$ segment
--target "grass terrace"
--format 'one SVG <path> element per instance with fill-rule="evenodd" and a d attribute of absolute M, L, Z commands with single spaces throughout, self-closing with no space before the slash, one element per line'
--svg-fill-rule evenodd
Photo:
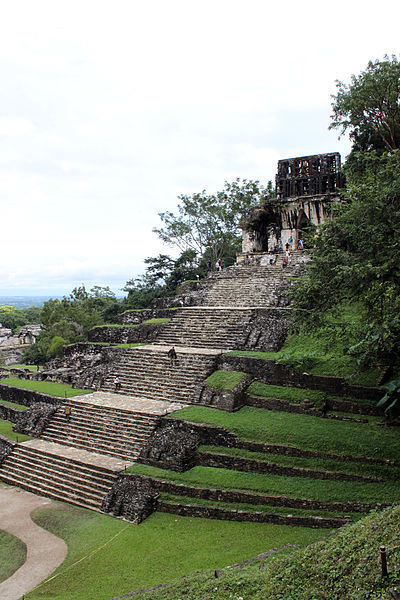
<path fill-rule="evenodd" d="M 26 600 L 105 600 L 139 589 L 166 583 L 193 571 L 201 569 L 217 569 L 244 560 L 261 552 L 287 544 L 303 546 L 327 536 L 327 530 L 321 530 L 256 523 L 236 523 L 155 513 L 138 526 L 104 515 L 59 503 L 59 509 L 40 509 L 33 512 L 33 518 L 36 523 L 65 540 L 68 545 L 68 556 L 49 581 L 25 596 Z M 294 546 L 282 550 L 286 553 L 295 550 Z"/>
<path fill-rule="evenodd" d="M 247 374 L 243 372 L 233 371 L 224 371 L 216 371 L 209 376 L 206 380 L 206 384 L 210 387 L 216 389 L 220 389 L 229 390 L 235 388 Z"/>
<path fill-rule="evenodd" d="M 25 563 L 27 551 L 26 546 L 21 540 L 5 531 L 0 530 L 0 583 L 8 578 Z"/>
<path fill-rule="evenodd" d="M 10 377 L 5 379 L 0 380 L 0 384 L 16 387 L 18 388 L 31 390 L 57 397 L 64 398 L 93 393 L 93 390 L 85 390 L 77 388 L 74 388 L 70 385 L 54 382 L 40 381 L 28 380 Z"/>

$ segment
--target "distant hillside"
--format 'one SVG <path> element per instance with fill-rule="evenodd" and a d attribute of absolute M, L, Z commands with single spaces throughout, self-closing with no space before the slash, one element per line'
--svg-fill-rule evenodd
<path fill-rule="evenodd" d="M 12 306 L 17 309 L 24 309 L 32 307 L 41 307 L 47 301 L 51 299 L 61 299 L 61 296 L 0 296 L 0 308 L 3 306 Z"/>

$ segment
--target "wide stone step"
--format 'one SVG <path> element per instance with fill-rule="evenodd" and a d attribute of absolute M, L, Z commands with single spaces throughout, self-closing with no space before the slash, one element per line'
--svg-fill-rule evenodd
<path fill-rule="evenodd" d="M 4 474 L 0 471 L 0 479 L 5 483 L 20 487 L 37 495 L 42 495 L 53 499 L 70 503 L 83 507 L 100 511 L 102 499 L 98 498 L 88 498 L 72 490 L 68 491 L 60 489 L 51 485 L 50 483 L 41 485 L 37 482 L 29 481 L 25 480 L 23 476 L 20 475 Z"/>
<path fill-rule="evenodd" d="M 12 465 L 6 467 L 9 469 L 18 467 L 26 471 L 34 471 L 35 469 L 43 473 L 49 473 L 62 474 L 63 478 L 65 477 L 65 472 L 68 471 L 68 480 L 81 482 L 83 476 L 86 483 L 90 482 L 93 487 L 97 487 L 102 490 L 108 489 L 115 479 L 115 475 L 103 476 L 95 472 L 92 472 L 88 469 L 73 470 L 64 463 L 52 461 L 51 464 L 42 459 L 34 459 L 31 455 L 28 459 L 22 455 L 13 455 Z"/>
<path fill-rule="evenodd" d="M 43 434 L 41 439 L 68 446 L 79 449 L 83 449 L 89 451 L 93 451 L 100 454 L 104 454 L 105 456 L 116 457 L 129 461 L 134 461 L 140 453 L 140 449 L 133 447 L 128 450 L 125 449 L 120 446 L 114 446 L 110 451 L 110 447 L 109 443 L 102 444 L 98 443 L 94 443 L 90 440 L 82 438 L 67 438 L 61 434 L 53 433 L 46 434 Z"/>

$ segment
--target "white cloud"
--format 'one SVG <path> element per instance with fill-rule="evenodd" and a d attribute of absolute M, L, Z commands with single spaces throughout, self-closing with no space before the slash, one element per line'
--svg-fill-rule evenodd
<path fill-rule="evenodd" d="M 157 212 L 176 208 L 177 196 L 207 189 L 210 194 L 237 177 L 266 180 L 274 178 L 278 158 L 336 150 L 347 153 L 350 145 L 346 139 L 337 142 L 337 133 L 327 131 L 335 79 L 347 79 L 365 67 L 368 60 L 398 51 L 398 0 L 382 0 L 379 10 L 368 0 L 351 2 L 337 1 L 334 6 L 311 0 L 305 4 L 289 0 L 285 5 L 257 0 L 192 0 L 154 0 L 150 4 L 136 0 L 59 0 L 19 0 L 4 5 L 0 25 L 0 193 L 2 229 L 2 251 L 0 259 L 0 291 L 27 290 L 69 291 L 72 286 L 88 281 L 118 286 L 143 269 L 143 258 L 164 250 L 150 229 L 158 224 Z"/>

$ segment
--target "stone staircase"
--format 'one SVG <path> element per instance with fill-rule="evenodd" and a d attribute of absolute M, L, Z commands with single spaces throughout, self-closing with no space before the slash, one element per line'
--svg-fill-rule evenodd
<path fill-rule="evenodd" d="M 206 287 L 204 305 L 208 306 L 231 307 L 265 307 L 278 306 L 282 304 L 290 283 L 289 277 L 295 275 L 295 267 L 288 266 L 284 271 L 281 266 L 275 265 L 266 266 L 249 265 L 232 267 L 212 276 L 212 282 Z"/>
<path fill-rule="evenodd" d="M 132 396 L 172 402 L 190 403 L 194 398 L 197 387 L 215 370 L 215 361 L 216 351 L 181 348 L 177 349 L 177 359 L 173 364 L 167 355 L 169 346 L 148 346 L 140 348 L 135 348 L 127 350 L 121 355 L 113 373 L 105 380 L 101 390 L 108 392 L 114 391 L 113 379 L 117 374 L 121 383 L 121 389 L 119 393 Z"/>
<path fill-rule="evenodd" d="M 104 497 L 118 477 L 117 472 L 123 467 L 118 461 L 111 469 L 94 463 L 103 463 L 103 457 L 99 457 L 93 453 L 87 453 L 79 460 L 66 456 L 64 448 L 58 444 L 47 444 L 47 450 L 33 447 L 32 443 L 24 442 L 17 446 L 1 465 L 0 477 L 2 481 L 11 485 L 15 485 L 39 495 L 43 495 L 53 499 L 65 501 L 88 508 L 99 510 Z"/>
<path fill-rule="evenodd" d="M 61 444 L 120 458 L 127 461 L 133 461 L 137 459 L 141 448 L 156 426 L 157 420 L 156 416 L 109 407 L 100 406 L 71 401 L 69 405 L 72 409 L 70 419 L 66 419 L 63 408 L 59 409 L 52 418 L 42 434 L 42 439 Z"/>
<path fill-rule="evenodd" d="M 222 308 L 223 309 L 203 307 L 183 308 L 171 316 L 171 320 L 163 329 L 157 338 L 157 344 L 181 346 L 216 348 L 225 350 L 236 348 L 243 337 L 245 328 L 250 322 L 254 315 L 254 311 L 250 309 Z"/>

